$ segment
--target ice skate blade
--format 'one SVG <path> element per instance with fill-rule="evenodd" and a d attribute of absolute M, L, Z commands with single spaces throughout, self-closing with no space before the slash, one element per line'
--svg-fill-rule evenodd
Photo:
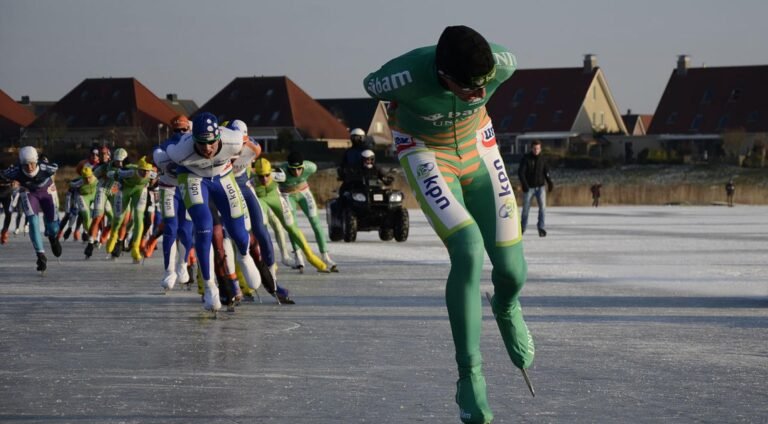
<path fill-rule="evenodd" d="M 525 369 L 520 369 L 526 384 L 532 395 L 532 397 L 535 397 L 535 392 L 527 372 Z"/>

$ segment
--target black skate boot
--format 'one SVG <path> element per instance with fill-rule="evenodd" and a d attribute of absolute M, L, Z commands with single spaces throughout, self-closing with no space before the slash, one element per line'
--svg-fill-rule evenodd
<path fill-rule="evenodd" d="M 278 285 L 276 290 L 274 294 L 273 294 L 281 304 L 295 304 L 295 302 L 290 296 L 290 292 L 286 289 L 283 288 Z"/>
<path fill-rule="evenodd" d="M 117 244 L 116 244 L 111 253 L 112 257 L 116 259 L 120 257 L 123 251 L 123 240 L 118 240 Z"/>
<path fill-rule="evenodd" d="M 44 273 L 47 268 L 47 259 L 44 253 L 40 252 L 37 252 L 37 271 Z"/>
<path fill-rule="evenodd" d="M 72 227 L 68 228 L 67 229 L 63 234 L 63 238 L 64 240 L 68 240 L 72 232 Z"/>
<path fill-rule="evenodd" d="M 49 241 L 51 245 L 51 249 L 53 254 L 57 258 L 61 256 L 62 252 L 62 247 L 57 237 L 55 235 L 53 236 L 49 236 Z"/>
<path fill-rule="evenodd" d="M 94 244 L 92 243 L 88 243 L 84 251 L 85 257 L 87 259 L 88 259 L 92 256 L 94 248 Z"/>

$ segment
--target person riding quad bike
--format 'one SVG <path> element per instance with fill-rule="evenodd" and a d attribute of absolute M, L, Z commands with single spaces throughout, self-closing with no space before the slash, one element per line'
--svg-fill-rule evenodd
<path fill-rule="evenodd" d="M 352 173 L 347 173 L 347 180 L 339 190 L 339 198 L 328 201 L 327 212 L 327 220 L 329 227 L 329 236 L 333 242 L 343 239 L 347 242 L 355 241 L 358 231 L 378 230 L 380 239 L 386 241 L 394 238 L 401 242 L 406 240 L 408 236 L 409 222 L 408 211 L 402 206 L 403 192 L 385 187 L 393 183 L 392 171 L 385 173 L 375 163 L 375 156 L 373 151 L 366 149 L 361 154 L 361 165 Z"/>

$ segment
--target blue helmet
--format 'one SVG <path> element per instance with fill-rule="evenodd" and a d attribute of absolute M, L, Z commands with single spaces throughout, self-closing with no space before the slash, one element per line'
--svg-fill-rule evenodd
<path fill-rule="evenodd" d="M 207 144 L 213 143 L 219 140 L 221 136 L 221 134 L 216 116 L 208 112 L 203 112 L 194 118 L 192 128 L 193 137 L 195 142 Z"/>

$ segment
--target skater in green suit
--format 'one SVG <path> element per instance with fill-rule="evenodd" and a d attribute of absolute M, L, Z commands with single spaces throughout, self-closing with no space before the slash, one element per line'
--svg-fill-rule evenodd
<path fill-rule="evenodd" d="M 258 158 L 254 163 L 253 167 L 254 173 L 254 189 L 259 200 L 265 210 L 270 209 L 277 217 L 282 225 L 288 233 L 292 243 L 302 251 L 308 262 L 320 272 L 330 272 L 329 266 L 313 253 L 304 235 L 296 224 L 294 218 L 287 200 L 281 196 L 278 185 L 273 176 L 273 169 L 271 164 L 266 158 Z M 281 172 L 281 180 L 285 177 Z"/>
<path fill-rule="evenodd" d="M 332 272 L 337 272 L 337 267 L 330 257 L 328 247 L 327 236 L 318 216 L 318 210 L 316 201 L 309 185 L 308 179 L 317 171 L 317 165 L 313 162 L 305 160 L 300 152 L 293 151 L 288 155 L 286 164 L 277 166 L 285 171 L 285 180 L 279 183 L 279 187 L 281 194 L 289 203 L 295 221 L 298 216 L 298 209 L 302 211 L 309 221 L 323 261 L 329 266 Z M 303 260 L 300 255 L 300 247 L 292 244 L 297 266 L 303 266 Z"/>
<path fill-rule="evenodd" d="M 374 98 L 390 102 L 390 124 L 399 159 L 413 192 L 432 226 L 447 248 L 451 263 L 445 294 L 458 365 L 456 401 L 459 407 L 461 421 L 467 423 L 490 423 L 493 415 L 487 401 L 480 348 L 482 317 L 482 300 L 479 287 L 485 252 L 489 257 L 494 268 L 491 277 L 494 289 L 491 305 L 502 338 L 512 363 L 524 372 L 533 363 L 534 343 L 523 318 L 519 296 L 527 276 L 527 266 L 524 258 L 518 211 L 510 180 L 497 146 L 493 127 L 485 106 L 492 94 L 516 69 L 515 57 L 504 47 L 488 43 L 479 33 L 465 26 L 454 26 L 444 29 L 437 45 L 416 49 L 392 60 L 364 79 L 365 90 Z"/>

